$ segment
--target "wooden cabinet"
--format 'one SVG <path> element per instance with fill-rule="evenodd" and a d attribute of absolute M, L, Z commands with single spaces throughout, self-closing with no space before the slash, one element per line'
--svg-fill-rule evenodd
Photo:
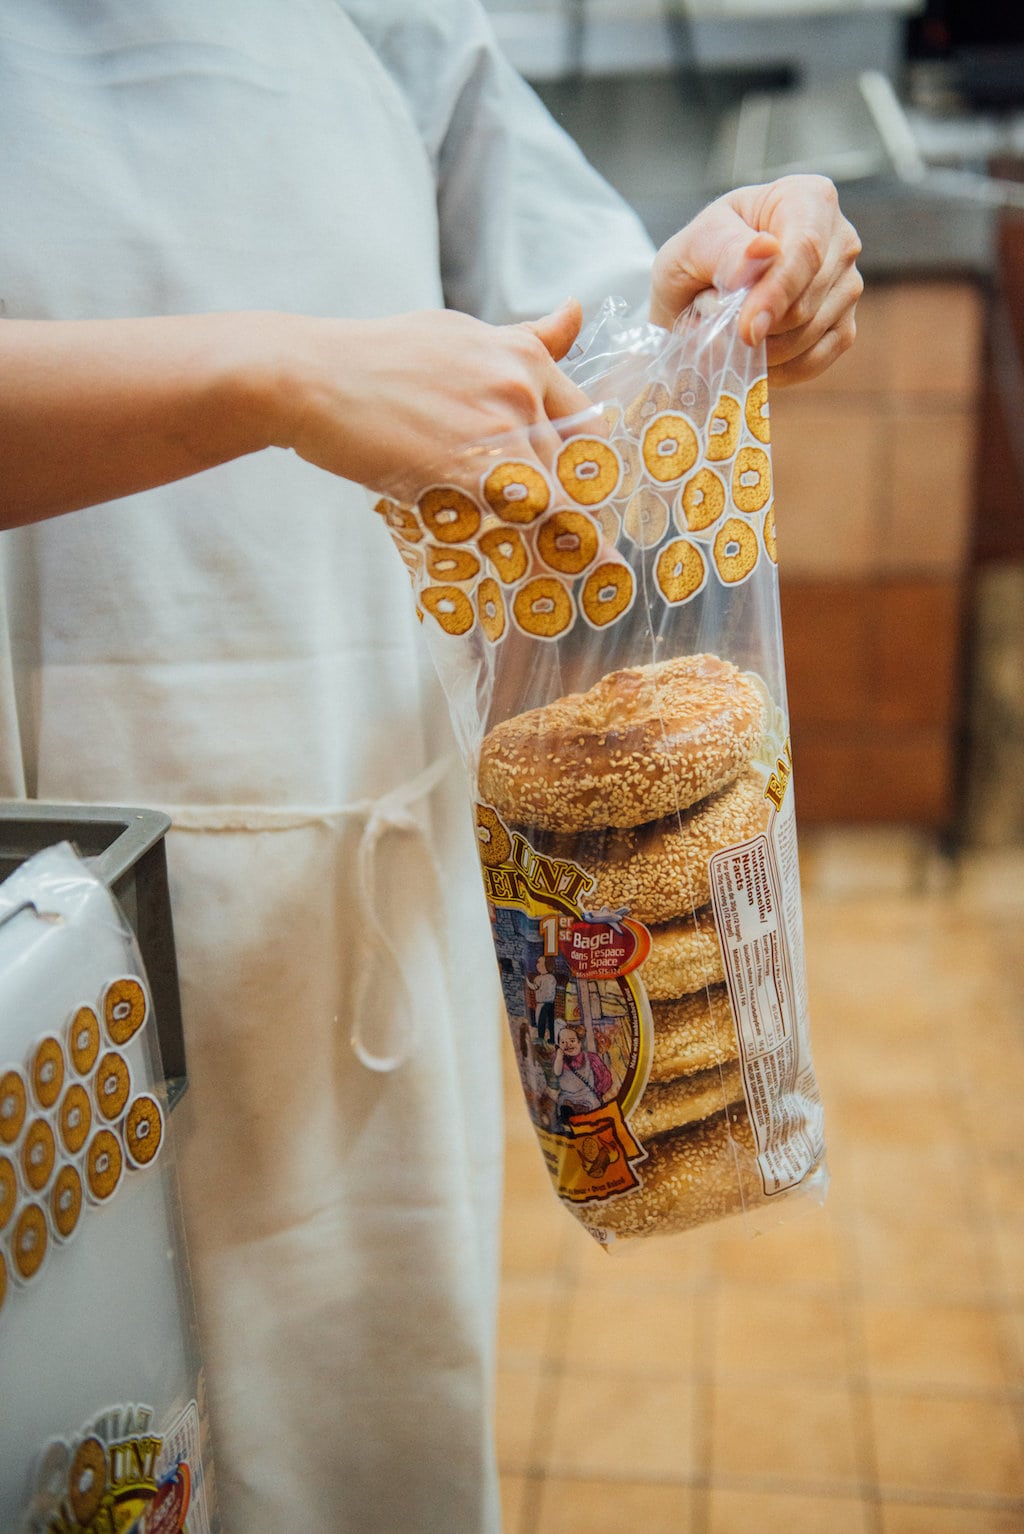
<path fill-rule="evenodd" d="M 781 588 L 798 810 L 804 822 L 902 822 L 943 829 L 954 824 L 962 758 L 964 632 L 977 472 L 977 414 L 985 306 L 984 288 L 968 280 L 872 283 L 858 310 L 858 344 L 819 381 L 771 395 L 771 413 Z"/>

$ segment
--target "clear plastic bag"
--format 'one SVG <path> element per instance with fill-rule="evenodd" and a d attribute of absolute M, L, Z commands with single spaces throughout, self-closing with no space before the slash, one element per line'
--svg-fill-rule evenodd
<path fill-rule="evenodd" d="M 474 791 L 482 871 L 508 1019 L 526 1101 L 557 1193 L 599 1242 L 688 1228 L 735 1212 L 767 1209 L 795 1190 L 823 1197 L 827 1181 L 821 1104 L 810 1049 L 781 623 L 764 351 L 743 346 L 736 331 L 743 292 L 704 295 L 672 332 L 627 322 L 624 305 L 610 299 L 563 367 L 594 403 L 573 419 L 470 445 L 412 503 L 378 502 L 407 569 Z"/>

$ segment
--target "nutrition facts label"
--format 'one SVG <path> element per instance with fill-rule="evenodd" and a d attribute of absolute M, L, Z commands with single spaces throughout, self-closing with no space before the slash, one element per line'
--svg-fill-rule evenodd
<path fill-rule="evenodd" d="M 731 1003 L 736 1021 L 747 1104 L 757 1140 L 759 1162 L 766 1194 L 780 1192 L 798 1183 L 823 1154 L 820 1103 L 809 1062 L 801 1058 L 803 982 L 796 991 L 784 883 L 770 836 L 761 835 L 713 855 L 709 864 L 713 905 Z"/>

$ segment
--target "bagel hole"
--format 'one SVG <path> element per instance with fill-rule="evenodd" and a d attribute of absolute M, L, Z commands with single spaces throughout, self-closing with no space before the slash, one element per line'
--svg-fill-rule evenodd
<path fill-rule="evenodd" d="M 665 458 L 671 457 L 679 451 L 679 443 L 677 439 L 672 437 L 663 438 L 657 445 L 656 450 L 656 455 Z"/>
<path fill-rule="evenodd" d="M 599 464 L 593 460 L 585 460 L 576 465 L 575 471 L 575 476 L 578 480 L 585 481 L 591 481 L 597 479 L 601 472 Z"/>
<path fill-rule="evenodd" d="M 529 492 L 527 487 L 520 482 L 513 482 L 504 487 L 502 493 L 506 502 L 521 502 L 527 499 Z"/>
<path fill-rule="evenodd" d="M 530 611 L 535 614 L 540 615 L 548 615 L 554 612 L 555 608 L 555 604 L 552 598 L 548 597 L 538 597 L 530 605 Z"/>
<path fill-rule="evenodd" d="M 570 532 L 564 532 L 557 535 L 554 541 L 556 549 L 562 552 L 577 552 L 581 547 L 581 540 L 578 534 Z"/>
<path fill-rule="evenodd" d="M 739 477 L 740 484 L 748 488 L 754 488 L 760 484 L 761 474 L 755 470 L 747 470 L 742 472 Z"/>

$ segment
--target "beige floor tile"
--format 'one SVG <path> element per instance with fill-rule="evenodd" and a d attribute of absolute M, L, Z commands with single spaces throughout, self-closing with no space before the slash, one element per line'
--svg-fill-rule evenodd
<path fill-rule="evenodd" d="M 561 1270 L 567 1259 L 571 1239 L 576 1233 L 571 1216 L 551 1193 L 544 1197 L 506 1197 L 502 1213 L 502 1269 L 507 1274 L 535 1274 L 545 1278 Z"/>
<path fill-rule="evenodd" d="M 531 1534 L 596 1534 L 600 1531 L 636 1531 L 640 1534 L 689 1534 L 691 1527 L 691 1491 L 685 1486 L 625 1481 L 548 1478 L 542 1488 L 539 1519 Z"/>
<path fill-rule="evenodd" d="M 987 1509 L 965 1506 L 940 1506 L 919 1504 L 885 1503 L 881 1508 L 882 1534 L 1019 1534 L 1024 1525 L 1024 1499 L 1014 1506 L 998 1509 Z"/>
<path fill-rule="evenodd" d="M 530 1477 L 517 1473 L 501 1474 L 500 1488 L 503 1534 L 530 1534 L 523 1524 L 527 1509 L 527 1500 L 533 1485 Z"/>
<path fill-rule="evenodd" d="M 660 1374 L 688 1375 L 693 1370 L 696 1305 L 694 1290 L 682 1287 L 667 1293 L 662 1290 L 606 1282 L 589 1286 L 579 1284 L 559 1305 L 564 1356 L 567 1361 L 635 1373 L 647 1369 Z"/>
<path fill-rule="evenodd" d="M 916 1148 L 912 1154 L 906 1149 L 863 1142 L 847 1148 L 842 1169 L 850 1178 L 857 1205 L 863 1215 L 933 1220 L 944 1217 L 968 1221 L 976 1195 L 970 1169 L 960 1148 L 948 1138 L 943 1142 Z"/>
<path fill-rule="evenodd" d="M 822 827 L 800 834 L 800 861 L 802 886 L 806 900 L 867 895 L 873 897 L 880 893 L 906 895 L 919 889 L 923 867 L 931 849 L 931 840 L 926 833 L 915 828 L 870 828 Z"/>
<path fill-rule="evenodd" d="M 779 1225 L 753 1238 L 739 1234 L 720 1237 L 714 1241 L 711 1250 L 712 1273 L 723 1279 L 748 1280 L 767 1286 L 781 1285 L 831 1290 L 844 1282 L 844 1258 L 837 1213 L 830 1193 L 825 1206 L 816 1206 L 808 1201 L 790 1203 L 789 1212 Z"/>
<path fill-rule="evenodd" d="M 978 1172 L 978 1194 L 994 1225 L 1005 1226 L 1013 1225 L 1024 1230 L 1024 1155 L 1021 1148 L 1020 1113 L 1018 1104 L 1017 1119 L 1017 1133 L 1018 1145 L 1012 1157 L 987 1156 L 982 1159 Z"/>
<path fill-rule="evenodd" d="M 1018 1304 L 1004 1309 L 1003 1316 L 1009 1369 L 1016 1388 L 1024 1387 L 1024 1304 Z"/>
<path fill-rule="evenodd" d="M 1006 850 L 966 851 L 958 858 L 956 887 L 954 897 L 958 905 L 970 912 L 990 913 L 999 920 L 1017 919 L 1024 908 L 1024 850 L 1015 848 Z"/>
<path fill-rule="evenodd" d="M 758 1286 L 722 1283 L 717 1288 L 713 1302 L 713 1362 L 716 1373 L 723 1378 L 738 1374 L 792 1380 L 804 1378 L 830 1384 L 845 1379 L 849 1371 L 846 1305 L 841 1301 L 772 1285 Z"/>
<path fill-rule="evenodd" d="M 968 1119 L 967 1128 L 980 1154 L 994 1164 L 1004 1166 L 1019 1189 L 1024 1183 L 1024 1167 L 1021 1163 L 1021 1123 L 1020 1104 L 1024 1089 L 1024 1065 L 1016 1060 L 1010 1063 L 1005 1055 L 1001 1066 L 994 1060 L 992 1066 L 973 1070 L 963 1107 Z M 1001 1078 L 1001 1083 L 995 1091 L 984 1077 L 991 1075 Z"/>
<path fill-rule="evenodd" d="M 886 1150 L 896 1150 L 906 1155 L 929 1151 L 948 1143 L 951 1132 L 951 1114 L 948 1094 L 920 1081 L 920 1052 L 915 1050 L 907 1060 L 915 1075 L 897 1089 L 890 1082 L 887 1064 L 884 1085 L 857 1080 L 838 1087 L 829 1096 L 829 1129 L 832 1139 L 839 1133 L 852 1145 L 860 1142 Z"/>
<path fill-rule="evenodd" d="M 551 1475 L 683 1480 L 692 1473 L 694 1456 L 694 1391 L 687 1379 L 672 1377 L 656 1377 L 651 1374 L 575 1369 L 562 1377 L 546 1446 L 546 1468 Z"/>
<path fill-rule="evenodd" d="M 863 1310 L 863 1329 L 868 1378 L 872 1383 L 917 1389 L 1002 1390 L 1011 1384 L 1003 1318 L 995 1307 L 909 1303 L 867 1304 Z"/>
<path fill-rule="evenodd" d="M 883 1296 L 921 1299 L 984 1300 L 992 1296 L 993 1284 L 987 1241 L 973 1221 L 930 1214 L 926 1218 L 911 1209 L 903 1209 L 898 1198 L 890 1210 L 858 1218 L 852 1229 L 860 1282 L 869 1300 Z"/>
<path fill-rule="evenodd" d="M 844 1387 L 797 1386 L 790 1383 L 728 1382 L 716 1380 L 712 1388 L 711 1478 L 765 1482 L 839 1491 L 852 1489 L 859 1479 L 854 1424 L 855 1402 Z"/>
<path fill-rule="evenodd" d="M 498 1358 L 500 1363 L 520 1368 L 538 1364 L 552 1353 L 552 1341 L 562 1299 L 568 1284 L 555 1277 L 509 1273 L 502 1284 L 499 1297 L 498 1334 Z"/>
<path fill-rule="evenodd" d="M 505 1159 L 504 1176 L 506 1196 L 510 1198 L 534 1198 L 541 1202 L 545 1198 L 557 1201 L 536 1137 L 507 1143 Z"/>
<path fill-rule="evenodd" d="M 663 1237 L 653 1236 L 648 1239 L 623 1241 L 607 1249 L 582 1233 L 573 1250 L 574 1269 L 581 1284 L 610 1282 L 633 1288 L 689 1288 L 708 1271 L 708 1233 L 706 1229 Z"/>
<path fill-rule="evenodd" d="M 879 1479 L 883 1492 L 901 1491 L 925 1496 L 934 1492 L 946 1497 L 1017 1497 L 1024 1486 L 1024 1461 L 1012 1406 L 1001 1401 L 964 1395 L 960 1397 L 874 1391 L 869 1402 Z"/>
<path fill-rule="evenodd" d="M 499 1468 L 502 1474 L 523 1473 L 533 1469 L 532 1454 L 539 1416 L 546 1402 L 551 1386 L 551 1379 L 538 1367 L 516 1368 L 498 1367 L 496 1379 L 496 1443 Z"/>
<path fill-rule="evenodd" d="M 1024 1298 L 1024 1234 L 1018 1226 L 997 1225 L 991 1235 L 995 1259 L 998 1286 L 1003 1293 L 1011 1297 Z"/>
<path fill-rule="evenodd" d="M 707 1534 L 770 1534 L 872 1534 L 869 1507 L 858 1498 L 805 1496 L 764 1491 L 744 1491 L 712 1487 L 708 1497 Z"/>

